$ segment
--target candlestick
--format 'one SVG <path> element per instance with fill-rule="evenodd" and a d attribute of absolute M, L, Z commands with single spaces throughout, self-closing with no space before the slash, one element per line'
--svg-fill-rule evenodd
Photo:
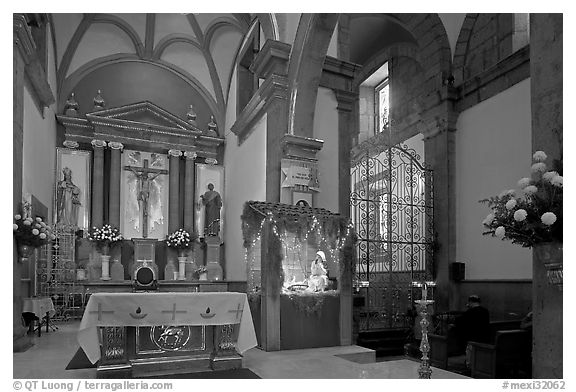
<path fill-rule="evenodd" d="M 430 366 L 428 354 L 430 350 L 430 346 L 428 340 L 428 328 L 429 322 L 427 318 L 428 314 L 427 310 L 427 306 L 435 302 L 432 300 L 428 300 L 424 299 L 422 300 L 417 300 L 414 302 L 418 305 L 417 309 L 421 318 L 420 324 L 422 331 L 422 335 L 420 347 L 420 351 L 422 352 L 421 364 L 418 370 L 418 374 L 420 379 L 430 379 L 431 377 L 432 371 Z"/>

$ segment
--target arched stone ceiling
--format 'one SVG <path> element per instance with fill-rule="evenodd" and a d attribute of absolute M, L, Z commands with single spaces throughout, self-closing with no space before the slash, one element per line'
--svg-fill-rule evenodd
<path fill-rule="evenodd" d="M 350 14 L 350 61 L 359 64 L 364 64 L 375 54 L 392 44 L 403 42 L 412 43 L 416 42 L 414 38 L 407 29 L 406 29 L 391 16 L 383 14 Z"/>
<path fill-rule="evenodd" d="M 56 47 L 58 86 L 62 87 L 70 76 L 87 64 L 111 57 L 135 56 L 143 60 L 166 64 L 199 81 L 212 96 L 220 111 L 216 116 L 222 118 L 226 104 L 230 81 L 238 50 L 252 18 L 249 14 L 190 14 L 52 14 Z M 195 68 L 194 64 L 203 64 Z"/>

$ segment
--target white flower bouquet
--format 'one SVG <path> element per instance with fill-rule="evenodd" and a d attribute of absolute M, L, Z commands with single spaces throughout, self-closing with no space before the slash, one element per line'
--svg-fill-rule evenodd
<path fill-rule="evenodd" d="M 192 242 L 196 237 L 195 235 L 192 235 L 183 229 L 179 229 L 167 236 L 166 241 L 167 246 L 180 250 L 188 249 L 190 247 Z"/>
<path fill-rule="evenodd" d="M 503 240 L 509 240 L 524 247 L 531 247 L 536 244 L 547 242 L 562 242 L 562 221 L 563 177 L 556 171 L 549 171 L 545 162 L 548 156 L 542 151 L 536 151 L 533 156 L 534 163 L 531 168 L 532 176 L 519 179 L 518 184 L 519 190 L 512 190 L 503 191 L 500 195 L 479 201 L 487 204 L 492 210 L 482 223 L 486 230 L 483 234 L 494 236 Z"/>
<path fill-rule="evenodd" d="M 101 228 L 96 227 L 92 227 L 89 233 L 88 239 L 96 244 L 98 248 L 104 249 L 108 248 L 124 239 L 119 230 L 119 229 L 108 224 L 104 224 Z"/>

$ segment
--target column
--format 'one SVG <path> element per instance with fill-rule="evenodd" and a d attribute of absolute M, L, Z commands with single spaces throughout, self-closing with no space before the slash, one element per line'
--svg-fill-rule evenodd
<path fill-rule="evenodd" d="M 121 174 L 121 153 L 123 148 L 123 144 L 118 142 L 109 142 L 108 144 L 111 149 L 110 174 L 109 210 L 108 223 L 114 227 L 120 228 L 120 196 Z"/>
<path fill-rule="evenodd" d="M 182 155 L 182 151 L 173 149 L 168 151 L 169 157 L 169 213 L 168 230 L 170 234 L 180 228 L 180 223 L 179 186 L 179 181 L 180 173 L 179 175 L 180 156 Z"/>
<path fill-rule="evenodd" d="M 341 90 L 336 90 L 335 94 L 338 104 L 337 108 L 338 114 L 338 146 L 339 184 L 338 188 L 339 196 L 339 213 L 343 216 L 350 217 L 350 154 L 352 142 L 352 136 L 356 134 L 353 124 L 354 123 L 352 113 L 354 105 L 357 101 L 358 97 L 358 93 Z M 340 298 L 340 345 L 347 345 L 353 344 L 353 322 L 352 318 L 353 310 L 353 305 L 352 301 L 353 293 L 353 273 L 347 269 L 341 272 L 341 281 L 339 282 Z"/>
<path fill-rule="evenodd" d="M 546 164 L 552 168 L 554 160 L 562 160 L 563 132 L 563 14 L 536 14 L 530 14 L 530 78 L 532 125 L 532 152 L 543 150 L 548 156 Z M 533 257 L 532 284 L 533 328 L 532 377 L 539 379 L 561 379 L 565 373 L 563 371 L 563 292 L 548 284 L 545 268 L 535 251 Z M 528 165 L 530 158 L 524 159 Z M 570 339 L 568 334 L 566 340 Z M 569 333 L 569 329 L 564 330 Z"/>
<path fill-rule="evenodd" d="M 195 186 L 195 160 L 197 156 L 196 152 L 192 151 L 186 151 L 184 154 L 186 160 L 185 173 L 184 198 L 184 228 L 191 233 L 194 231 L 194 218 L 195 202 L 194 198 Z"/>
<path fill-rule="evenodd" d="M 91 142 L 94 152 L 94 157 L 93 162 L 94 166 L 92 172 L 93 176 L 92 187 L 92 226 L 102 226 L 103 222 L 103 202 L 104 194 L 103 196 L 104 174 L 104 149 L 107 144 L 105 141 L 96 139 Z"/>

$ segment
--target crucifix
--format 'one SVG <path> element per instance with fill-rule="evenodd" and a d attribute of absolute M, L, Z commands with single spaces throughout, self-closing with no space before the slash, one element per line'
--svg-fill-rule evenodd
<path fill-rule="evenodd" d="M 143 238 L 147 238 L 148 234 L 148 200 L 150 192 L 150 184 L 155 178 L 161 174 L 168 174 L 168 170 L 152 168 L 148 167 L 148 159 L 143 159 L 143 167 L 129 166 L 125 166 L 124 169 L 132 171 L 135 175 L 137 179 L 137 197 L 139 209 L 142 213 L 142 226 Z"/>

